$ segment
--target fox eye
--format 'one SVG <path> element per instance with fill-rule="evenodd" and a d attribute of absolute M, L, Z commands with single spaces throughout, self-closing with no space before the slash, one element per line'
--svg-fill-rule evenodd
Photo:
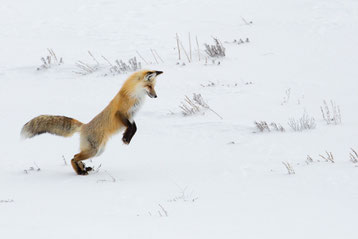
<path fill-rule="evenodd" d="M 146 86 L 150 89 L 152 89 L 152 86 Z"/>

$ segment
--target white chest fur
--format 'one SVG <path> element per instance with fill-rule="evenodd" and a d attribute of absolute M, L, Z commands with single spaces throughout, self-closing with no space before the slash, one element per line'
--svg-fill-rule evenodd
<path fill-rule="evenodd" d="M 136 100 L 135 104 L 130 108 L 128 113 L 133 117 L 136 114 L 143 104 L 145 99 L 146 93 L 144 90 L 140 90 L 142 91 L 137 91 L 133 96 Z"/>

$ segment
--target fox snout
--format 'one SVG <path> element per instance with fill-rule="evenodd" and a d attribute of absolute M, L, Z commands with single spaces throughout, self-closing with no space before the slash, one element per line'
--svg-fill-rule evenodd
<path fill-rule="evenodd" d="M 147 91 L 148 96 L 151 98 L 157 98 L 157 95 L 154 89 L 149 90 L 151 91 Z"/>
<path fill-rule="evenodd" d="M 152 98 L 157 98 L 157 95 L 154 89 L 155 83 L 155 78 L 159 75 L 163 73 L 163 71 L 150 71 L 145 75 L 144 80 L 145 84 L 144 86 L 146 90 L 147 95 Z"/>

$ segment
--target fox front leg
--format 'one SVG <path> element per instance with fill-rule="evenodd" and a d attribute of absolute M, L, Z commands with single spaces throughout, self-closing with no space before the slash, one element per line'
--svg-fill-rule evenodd
<path fill-rule="evenodd" d="M 122 140 L 125 144 L 129 144 L 131 140 L 135 133 L 136 133 L 137 129 L 135 122 L 130 122 L 128 118 L 124 116 L 121 112 L 118 111 L 116 114 L 116 115 L 118 118 L 126 128 L 126 129 L 123 135 Z"/>
<path fill-rule="evenodd" d="M 135 133 L 136 133 L 137 129 L 135 122 L 133 120 L 133 123 L 130 123 L 130 124 L 127 128 L 123 135 L 122 140 L 125 144 L 129 144 L 131 140 Z"/>

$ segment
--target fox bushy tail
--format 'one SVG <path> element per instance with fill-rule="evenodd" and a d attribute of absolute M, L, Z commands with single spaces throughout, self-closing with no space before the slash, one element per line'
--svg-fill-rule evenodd
<path fill-rule="evenodd" d="M 75 133 L 80 131 L 81 127 L 84 124 L 75 119 L 64 116 L 41 115 L 34 118 L 25 124 L 22 129 L 21 133 L 22 137 L 27 138 L 31 138 L 38 135 L 45 133 L 55 134 L 55 135 L 67 137 L 71 136 Z"/>

